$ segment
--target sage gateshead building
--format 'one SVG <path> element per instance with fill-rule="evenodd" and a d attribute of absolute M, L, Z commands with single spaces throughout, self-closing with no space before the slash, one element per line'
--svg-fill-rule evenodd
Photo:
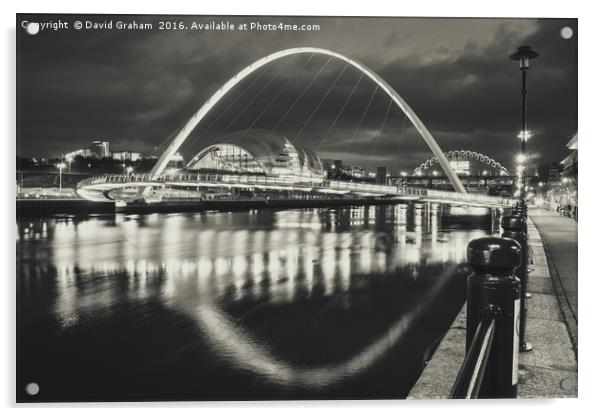
<path fill-rule="evenodd" d="M 314 151 L 294 144 L 288 139 L 265 130 L 252 130 L 245 132 L 236 132 L 217 139 L 215 143 L 204 148 L 193 157 L 188 164 L 186 170 L 191 171 L 231 173 L 240 174 L 270 176 L 289 178 L 297 182 L 320 182 L 324 180 L 326 173 L 322 161 Z"/>

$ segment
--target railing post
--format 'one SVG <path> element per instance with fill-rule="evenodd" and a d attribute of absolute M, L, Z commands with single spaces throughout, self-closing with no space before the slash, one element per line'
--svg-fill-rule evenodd
<path fill-rule="evenodd" d="M 526 305 L 528 281 L 527 265 L 528 259 L 528 245 L 526 231 L 526 222 L 524 217 L 514 213 L 512 216 L 506 216 L 502 218 L 502 227 L 504 230 L 502 237 L 506 237 L 514 239 L 521 245 L 522 251 L 522 259 L 521 266 L 517 269 L 516 274 L 521 282 L 520 307 L 520 317 L 519 338 L 520 352 L 527 352 L 532 350 L 533 346 L 529 343 L 525 341 L 526 327 L 526 320 L 527 314 Z"/>
<path fill-rule="evenodd" d="M 525 220 L 524 227 L 524 233 L 526 237 L 527 241 L 526 247 L 528 248 L 528 221 L 527 223 L 528 215 L 528 209 L 526 205 L 519 205 L 512 209 L 512 215 L 518 215 L 522 216 Z M 529 265 L 528 258 L 529 260 L 529 253 L 527 248 L 523 254 L 525 260 L 523 263 L 526 273 L 528 273 L 531 271 L 528 265 Z M 527 299 L 531 297 L 531 294 L 528 292 L 526 292 L 526 297 Z"/>
<path fill-rule="evenodd" d="M 517 206 L 512 209 L 512 215 L 518 215 L 524 218 L 525 219 L 524 226 L 524 232 L 527 237 L 527 221 L 526 221 L 528 213 L 527 212 L 527 207 L 525 206 Z"/>
<path fill-rule="evenodd" d="M 518 321 L 520 310 L 520 282 L 513 272 L 521 263 L 521 247 L 514 239 L 487 237 L 470 241 L 467 251 L 468 261 L 474 272 L 468 277 L 467 300 L 467 332 L 466 345 L 467 353 L 480 323 L 486 313 L 493 308 L 496 312 L 495 318 L 496 327 L 488 360 L 480 388 L 478 398 L 513 398 L 517 397 L 519 340 L 518 336 Z"/>

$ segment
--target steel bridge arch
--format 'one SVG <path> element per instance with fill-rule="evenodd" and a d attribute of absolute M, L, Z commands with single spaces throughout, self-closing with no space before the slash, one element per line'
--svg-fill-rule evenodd
<path fill-rule="evenodd" d="M 483 154 L 477 152 L 466 150 L 452 150 L 444 153 L 447 163 L 450 160 L 475 160 L 486 164 L 491 167 L 500 171 L 504 175 L 510 175 L 510 172 L 505 167 L 495 160 Z M 413 170 L 413 174 L 418 175 L 432 166 L 439 163 L 438 157 L 434 156 L 426 160 Z"/>
<path fill-rule="evenodd" d="M 310 53 L 330 56 L 341 60 L 355 67 L 367 76 L 386 92 L 413 124 L 440 163 L 442 168 L 456 192 L 466 193 L 461 181 L 450 165 L 445 155 L 430 132 L 410 107 L 392 87 L 376 73 L 359 62 L 339 53 L 325 49 L 313 47 L 299 47 L 279 51 L 266 56 L 254 62 L 239 72 L 229 80 L 203 104 L 201 108 L 197 111 L 179 131 L 158 160 L 151 172 L 154 178 L 160 176 L 171 159 L 194 129 L 205 117 L 210 111 L 228 92 L 249 75 L 261 67 L 273 61 L 287 56 L 305 53 Z M 146 191 L 142 190 L 142 194 Z"/>

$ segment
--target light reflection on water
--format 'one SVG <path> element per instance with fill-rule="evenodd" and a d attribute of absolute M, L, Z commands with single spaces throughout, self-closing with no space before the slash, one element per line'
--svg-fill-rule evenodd
<path fill-rule="evenodd" d="M 41 279 L 55 279 L 55 289 L 45 294 L 49 309 L 42 312 L 51 315 L 63 333 L 87 324 L 91 318 L 111 313 L 116 306 L 128 302 L 156 302 L 193 320 L 215 356 L 277 384 L 291 384 L 305 388 L 318 388 L 365 371 L 399 343 L 414 320 L 441 296 L 457 265 L 464 262 L 467 242 L 488 232 L 481 229 L 441 229 L 441 206 L 410 205 L 355 207 L 350 208 L 227 213 L 127 215 L 81 219 L 71 218 L 37 220 L 18 223 L 18 245 L 22 298 L 25 303 L 41 290 Z M 277 308 L 313 300 L 369 293 L 372 281 L 384 278 L 420 280 L 429 278 L 420 307 L 412 307 L 386 324 L 382 333 L 361 341 L 362 347 L 347 352 L 334 362 L 312 364 L 307 355 L 291 353 L 291 357 L 281 356 L 269 337 L 245 325 L 231 308 L 261 305 Z"/>

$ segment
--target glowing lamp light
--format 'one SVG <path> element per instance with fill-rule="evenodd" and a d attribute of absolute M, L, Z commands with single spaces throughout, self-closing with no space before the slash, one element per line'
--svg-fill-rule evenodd
<path fill-rule="evenodd" d="M 519 132 L 517 137 L 522 140 L 528 141 L 533 135 L 531 130 L 528 130 Z"/>
<path fill-rule="evenodd" d="M 432 172 L 433 177 L 434 176 L 438 176 L 439 174 L 439 172 L 435 170 L 435 171 Z"/>
<path fill-rule="evenodd" d="M 527 159 L 526 155 L 524 154 L 518 154 L 516 158 L 516 159 L 519 164 L 521 163 L 525 163 Z"/>
<path fill-rule="evenodd" d="M 407 172 L 403 171 L 401 171 L 400 174 L 402 177 L 406 177 L 407 176 Z"/>

